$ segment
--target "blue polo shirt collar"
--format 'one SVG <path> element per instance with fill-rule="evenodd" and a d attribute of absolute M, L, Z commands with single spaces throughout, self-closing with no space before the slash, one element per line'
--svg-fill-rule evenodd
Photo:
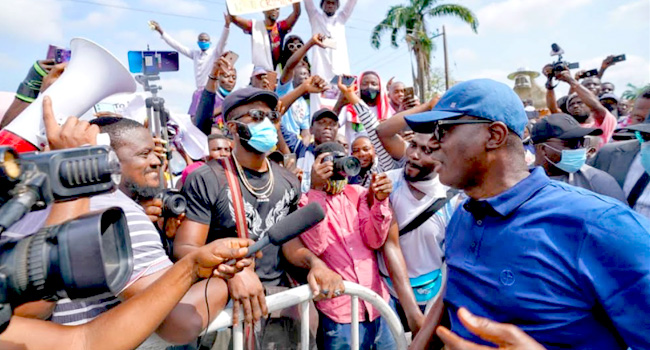
<path fill-rule="evenodd" d="M 542 167 L 538 167 L 533 169 L 530 175 L 509 189 L 496 196 L 486 199 L 485 202 L 491 206 L 494 211 L 500 215 L 505 217 L 509 215 L 532 197 L 537 192 L 547 185 L 550 181 Z"/>

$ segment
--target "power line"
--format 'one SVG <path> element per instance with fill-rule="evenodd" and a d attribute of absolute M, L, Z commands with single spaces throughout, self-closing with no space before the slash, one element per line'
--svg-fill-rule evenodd
<path fill-rule="evenodd" d="M 140 12 L 154 14 L 170 16 L 175 17 L 201 20 L 218 23 L 222 23 L 223 21 L 214 19 L 194 16 L 186 15 L 182 15 L 174 13 L 165 12 L 134 8 L 126 6 L 111 4 L 82 0 L 61 0 L 64 1 L 78 3 L 114 8 L 132 11 L 136 12 Z M 212 2 L 206 0 L 204 2 Z"/>

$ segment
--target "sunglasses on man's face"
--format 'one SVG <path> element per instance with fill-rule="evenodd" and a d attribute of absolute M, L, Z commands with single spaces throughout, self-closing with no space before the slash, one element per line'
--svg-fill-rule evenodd
<path fill-rule="evenodd" d="M 441 120 L 435 123 L 433 133 L 433 137 L 439 142 L 441 142 L 446 133 L 454 126 L 468 124 L 489 124 L 494 122 L 490 120 L 482 120 Z"/>
<path fill-rule="evenodd" d="M 242 115 L 232 119 L 233 120 L 237 120 L 242 118 L 248 116 L 254 121 L 252 122 L 258 122 L 263 121 L 264 118 L 268 118 L 270 121 L 275 122 L 280 116 L 277 111 L 267 111 L 255 109 L 251 109 L 246 113 Z"/>

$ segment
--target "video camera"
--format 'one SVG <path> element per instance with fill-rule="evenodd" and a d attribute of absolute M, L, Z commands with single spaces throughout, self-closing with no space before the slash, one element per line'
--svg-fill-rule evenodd
<path fill-rule="evenodd" d="M 36 233 L 18 241 L 10 241 L 0 244 L 0 333 L 8 326 L 13 308 L 26 302 L 44 299 L 55 300 L 66 297 L 73 298 L 83 298 L 106 293 L 118 293 L 128 282 L 133 266 L 130 238 L 124 214 L 120 208 L 111 208 L 103 211 L 90 213 L 56 226 L 45 227 Z M 107 146 L 94 146 L 43 153 L 17 154 L 11 147 L 0 147 L 0 234 L 30 211 L 43 209 L 55 200 L 62 201 L 104 193 L 114 190 L 121 179 L 119 161 L 113 151 Z"/>
<path fill-rule="evenodd" d="M 579 68 L 579 62 L 570 63 L 563 60 L 562 56 L 564 53 L 564 51 L 558 44 L 554 43 L 551 46 L 552 49 L 550 53 L 551 56 L 558 56 L 557 61 L 552 63 L 552 72 L 547 75 L 548 80 L 547 82 L 547 86 L 550 86 L 553 78 L 559 73 L 566 70 L 575 69 Z"/>
<path fill-rule="evenodd" d="M 166 218 L 172 217 L 176 217 L 186 212 L 187 204 L 187 200 L 181 191 L 177 189 L 167 188 L 163 189 L 159 196 L 162 200 L 163 205 L 162 210 L 162 216 Z"/>

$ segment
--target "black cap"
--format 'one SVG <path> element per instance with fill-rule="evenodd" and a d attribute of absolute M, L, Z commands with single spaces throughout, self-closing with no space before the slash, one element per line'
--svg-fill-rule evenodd
<path fill-rule="evenodd" d="M 541 143 L 551 138 L 568 139 L 582 138 L 588 135 L 601 135 L 603 131 L 597 128 L 584 128 L 572 117 L 566 114 L 561 113 L 557 113 L 540 120 L 533 127 L 531 134 L 531 139 L 534 144 Z"/>
<path fill-rule="evenodd" d="M 325 108 L 322 108 L 314 113 L 312 117 L 312 125 L 317 121 L 324 118 L 328 118 L 332 119 L 337 122 L 338 122 L 338 117 L 334 112 L 329 109 Z"/>
<path fill-rule="evenodd" d="M 266 103 L 271 109 L 275 109 L 279 100 L 275 93 L 270 91 L 252 87 L 244 87 L 246 88 L 239 89 L 232 92 L 224 99 L 222 106 L 222 114 L 227 122 L 228 121 L 230 112 L 237 107 L 247 104 L 254 101 L 261 101 Z"/>

